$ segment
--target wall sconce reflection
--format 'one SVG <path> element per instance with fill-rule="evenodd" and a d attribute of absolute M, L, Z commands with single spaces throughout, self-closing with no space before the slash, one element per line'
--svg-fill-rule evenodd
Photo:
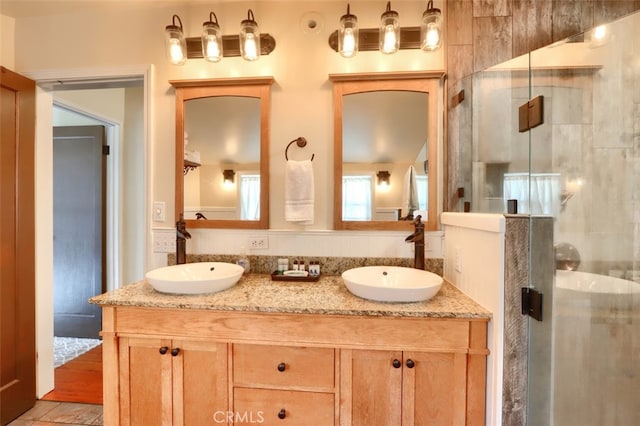
<path fill-rule="evenodd" d="M 223 183 L 225 186 L 229 186 L 234 184 L 235 177 L 234 179 L 235 174 L 234 170 L 230 169 L 227 169 L 223 170 Z"/>
<path fill-rule="evenodd" d="M 390 175 L 389 171 L 378 171 L 376 177 L 377 175 L 377 185 L 381 187 L 388 187 L 390 184 Z"/>

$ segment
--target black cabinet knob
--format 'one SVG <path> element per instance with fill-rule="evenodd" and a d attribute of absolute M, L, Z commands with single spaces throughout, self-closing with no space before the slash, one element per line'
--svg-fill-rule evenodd
<path fill-rule="evenodd" d="M 285 419 L 286 415 L 286 412 L 284 408 L 282 409 L 278 412 L 278 418 L 281 419 Z"/>
<path fill-rule="evenodd" d="M 180 350 L 180 348 L 173 348 L 171 351 L 171 355 L 175 357 L 176 356 L 179 354 Z"/>
<path fill-rule="evenodd" d="M 277 367 L 277 370 L 280 372 L 284 372 L 286 368 L 286 364 L 284 363 L 279 363 Z"/>
<path fill-rule="evenodd" d="M 401 367 L 401 363 L 398 359 L 394 359 L 392 363 L 393 367 L 395 368 L 399 368 Z"/>
<path fill-rule="evenodd" d="M 166 346 L 164 346 L 159 348 L 159 353 L 162 355 L 166 354 L 168 352 L 169 348 Z"/>
<path fill-rule="evenodd" d="M 408 359 L 406 362 L 406 366 L 409 368 L 414 368 L 415 364 L 415 363 L 412 359 Z"/>

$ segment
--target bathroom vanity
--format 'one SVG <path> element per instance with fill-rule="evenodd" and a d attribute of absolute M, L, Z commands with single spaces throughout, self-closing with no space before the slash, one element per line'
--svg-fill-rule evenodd
<path fill-rule="evenodd" d="M 290 424 L 295 425 L 391 425 L 396 424 L 483 425 L 485 417 L 485 395 L 488 311 L 446 282 L 436 296 L 427 302 L 409 303 L 379 303 L 358 298 L 347 291 L 339 276 L 326 276 L 314 283 L 272 281 L 268 274 L 249 274 L 230 289 L 219 293 L 200 295 L 173 295 L 157 293 L 145 280 L 90 299 L 103 308 L 104 425 Z"/>

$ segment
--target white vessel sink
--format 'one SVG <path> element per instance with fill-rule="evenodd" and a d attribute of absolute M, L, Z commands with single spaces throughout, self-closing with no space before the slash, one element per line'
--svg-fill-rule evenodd
<path fill-rule="evenodd" d="M 182 294 L 200 294 L 218 292 L 229 288 L 235 285 L 241 277 L 244 271 L 243 267 L 235 264 L 223 262 L 198 262 L 169 266 L 156 269 L 148 272 L 144 277 L 155 290 L 165 293 Z"/>
<path fill-rule="evenodd" d="M 367 266 L 350 269 L 342 273 L 342 277 L 348 290 L 355 295 L 367 299 L 386 302 L 414 302 L 427 300 L 435 296 L 442 286 L 443 278 L 431 272 L 412 268 L 393 266 Z"/>

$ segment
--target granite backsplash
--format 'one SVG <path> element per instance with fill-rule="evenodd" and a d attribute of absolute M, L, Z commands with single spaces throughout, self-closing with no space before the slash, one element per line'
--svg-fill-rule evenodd
<path fill-rule="evenodd" d="M 327 257 L 293 256 L 269 256 L 249 255 L 250 269 L 251 273 L 264 273 L 269 274 L 277 269 L 277 260 L 280 258 L 289 258 L 290 268 L 294 260 L 303 261 L 308 266 L 311 261 L 318 261 L 320 264 L 320 270 L 322 275 L 339 275 L 344 271 L 355 267 L 384 265 L 389 266 L 394 266 L 413 267 L 414 260 L 411 258 L 395 258 Z M 225 262 L 234 263 L 242 257 L 240 255 L 194 254 L 187 254 L 187 263 L 202 262 Z M 425 270 L 432 272 L 438 275 L 442 276 L 443 272 L 443 258 L 427 258 L 425 261 Z M 173 266 L 176 262 L 176 257 L 173 252 L 168 255 L 168 264 Z"/>

